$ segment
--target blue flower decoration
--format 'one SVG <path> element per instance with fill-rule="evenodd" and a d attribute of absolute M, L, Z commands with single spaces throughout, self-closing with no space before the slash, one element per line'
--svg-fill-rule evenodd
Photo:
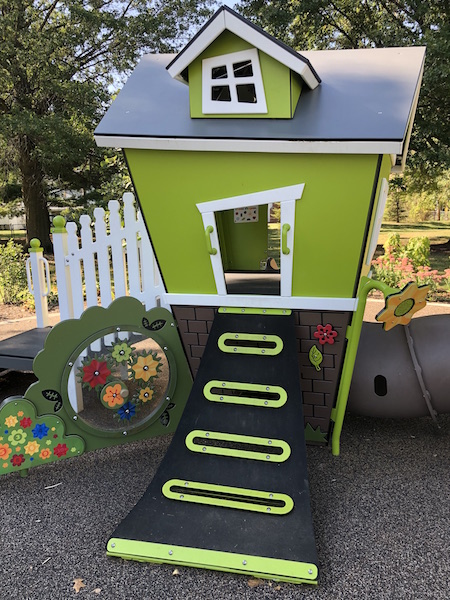
<path fill-rule="evenodd" d="M 136 409 L 135 405 L 130 402 L 128 402 L 118 409 L 118 414 L 121 420 L 130 420 L 136 413 Z"/>
<path fill-rule="evenodd" d="M 47 436 L 49 430 L 49 426 L 48 428 L 44 423 L 42 424 L 37 424 L 32 431 L 34 437 L 37 438 L 42 439 Z"/>

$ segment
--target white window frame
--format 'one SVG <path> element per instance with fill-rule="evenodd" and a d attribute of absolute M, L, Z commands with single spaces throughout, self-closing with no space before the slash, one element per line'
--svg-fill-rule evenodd
<path fill-rule="evenodd" d="M 300 184 L 237 196 L 199 203 L 196 206 L 201 214 L 205 231 L 209 226 L 211 232 L 210 237 L 212 246 L 216 249 L 215 255 L 210 255 L 211 263 L 216 285 L 217 293 L 222 296 L 227 296 L 224 272 L 215 213 L 248 205 L 256 206 L 267 205 L 274 202 L 279 202 L 281 207 L 280 228 L 285 224 L 290 225 L 285 238 L 289 249 L 287 254 L 280 253 L 280 298 L 290 297 L 292 293 L 293 260 L 294 250 L 294 234 L 296 201 L 301 199 L 305 183 Z"/>
<path fill-rule="evenodd" d="M 258 53 L 258 50 L 256 48 L 213 57 L 202 60 L 202 110 L 203 114 L 267 114 L 267 107 Z M 254 84 L 256 95 L 256 103 L 239 102 L 237 95 L 236 85 Z M 228 85 L 230 91 L 231 101 L 219 101 L 211 99 L 211 88 L 221 84 Z M 252 65 L 253 75 L 248 77 L 234 77 L 233 63 L 246 61 L 250 60 Z M 227 78 L 213 79 L 211 74 L 214 67 L 226 66 L 227 70 Z"/>

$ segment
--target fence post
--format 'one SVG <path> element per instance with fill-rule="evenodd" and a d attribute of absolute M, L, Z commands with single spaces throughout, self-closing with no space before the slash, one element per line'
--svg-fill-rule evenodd
<path fill-rule="evenodd" d="M 30 246 L 29 251 L 30 255 L 26 262 L 26 270 L 29 290 L 34 298 L 37 323 L 37 328 L 44 328 L 49 326 L 48 305 L 47 298 L 50 288 L 50 279 L 48 262 L 43 256 L 43 249 L 37 237 L 30 240 Z"/>
<path fill-rule="evenodd" d="M 72 291 L 70 277 L 70 269 L 66 258 L 68 255 L 68 235 L 66 230 L 64 217 L 56 215 L 53 219 L 53 226 L 51 230 L 53 245 L 58 294 L 58 301 L 61 321 L 73 318 L 74 316 Z"/>

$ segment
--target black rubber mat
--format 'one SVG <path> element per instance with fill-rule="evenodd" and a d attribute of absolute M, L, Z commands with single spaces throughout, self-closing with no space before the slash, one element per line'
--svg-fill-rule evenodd
<path fill-rule="evenodd" d="M 293 315 L 246 315 L 217 313 L 198 373 L 183 415 L 170 447 L 155 476 L 141 500 L 117 528 L 111 538 L 140 541 L 286 560 L 318 565 L 311 517 L 301 396 Z M 177 501 L 165 497 L 161 491 L 164 484 L 170 479 L 176 479 L 285 494 L 292 498 L 295 507 L 287 514 L 281 515 Z M 194 430 L 259 437 L 269 440 L 283 440 L 289 445 L 292 455 L 284 462 L 252 459 L 206 454 L 189 450 L 186 445 L 186 436 Z M 203 392 L 204 386 L 211 380 L 229 381 L 282 387 L 286 390 L 288 399 L 280 408 L 213 402 L 206 399 Z M 283 350 L 276 356 L 225 353 L 218 348 L 218 337 L 227 332 L 239 335 L 243 333 L 279 336 L 283 342 Z"/>

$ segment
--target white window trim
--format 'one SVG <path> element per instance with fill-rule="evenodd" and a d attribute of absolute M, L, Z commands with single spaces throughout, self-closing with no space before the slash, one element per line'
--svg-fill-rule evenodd
<path fill-rule="evenodd" d="M 215 254 L 210 255 L 211 264 L 216 286 L 217 294 L 222 297 L 227 297 L 226 285 L 215 213 L 219 211 L 228 210 L 250 205 L 257 206 L 279 202 L 281 206 L 280 228 L 285 224 L 289 225 L 286 242 L 289 249 L 287 254 L 281 252 L 280 259 L 280 269 L 281 273 L 280 284 L 280 297 L 285 298 L 291 297 L 292 289 L 295 216 L 296 201 L 301 199 L 305 185 L 304 183 L 274 189 L 199 203 L 196 205 L 202 217 L 205 232 L 210 227 L 210 239 L 212 247 L 215 248 Z M 271 296 L 272 302 L 275 296 Z"/>
<path fill-rule="evenodd" d="M 267 107 L 262 77 L 257 48 L 246 50 L 213 57 L 202 60 L 202 110 L 203 114 L 267 114 Z M 255 86 L 256 98 L 257 102 L 253 103 L 238 102 L 236 85 L 252 84 Z M 229 86 L 231 99 L 229 102 L 215 101 L 211 99 L 211 91 L 213 86 L 221 85 L 222 84 Z M 246 61 L 251 60 L 253 72 L 253 76 L 235 78 L 233 70 L 233 63 Z M 212 79 L 212 68 L 226 65 L 227 71 L 227 79 Z"/>

